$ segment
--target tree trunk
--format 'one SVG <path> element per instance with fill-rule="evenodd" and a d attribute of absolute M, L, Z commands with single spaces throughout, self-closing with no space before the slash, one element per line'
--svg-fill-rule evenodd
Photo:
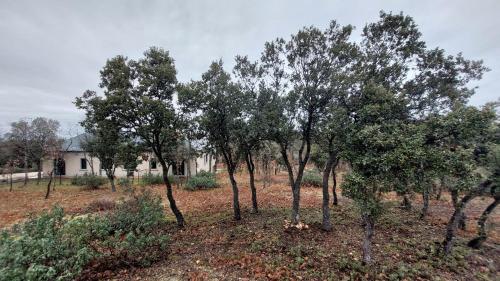
<path fill-rule="evenodd" d="M 338 164 L 339 161 L 337 160 L 335 164 L 335 165 L 332 166 L 332 175 L 333 185 L 332 189 L 333 197 L 333 204 L 334 206 L 338 205 L 338 199 L 336 190 L 337 186 L 337 181 L 336 168 Z"/>
<path fill-rule="evenodd" d="M 53 171 L 49 172 L 49 181 L 47 187 L 45 198 L 46 199 L 50 198 L 49 197 L 50 192 L 50 188 L 52 181 L 53 176 L 52 178 Z"/>
<path fill-rule="evenodd" d="M 479 219 L 477 223 L 478 225 L 478 236 L 470 241 L 469 240 L 468 246 L 477 249 L 481 247 L 484 241 L 486 241 L 487 237 L 486 228 L 486 222 L 490 213 L 497 207 L 500 202 L 500 194 L 495 196 L 495 200 L 486 208 Z"/>
<path fill-rule="evenodd" d="M 41 171 L 42 173 L 41 169 L 42 171 L 41 166 L 41 161 L 39 160 L 37 164 L 38 171 L 37 172 L 37 185 L 39 185 L 41 180 Z"/>
<path fill-rule="evenodd" d="M 300 185 L 299 183 L 295 183 L 293 187 L 292 193 L 293 197 L 292 208 L 292 215 L 291 222 L 293 225 L 297 225 L 298 224 L 300 220 L 300 216 L 299 212 L 300 208 Z"/>
<path fill-rule="evenodd" d="M 372 260 L 371 253 L 371 246 L 373 234 L 374 223 L 373 219 L 370 215 L 365 213 L 362 216 L 364 232 L 364 236 L 362 248 L 363 254 L 363 265 L 367 265 L 371 264 Z"/>
<path fill-rule="evenodd" d="M 26 154 L 24 157 L 24 169 L 25 173 L 24 182 L 24 186 L 26 186 L 28 182 L 28 159 Z"/>
<path fill-rule="evenodd" d="M 255 170 L 255 166 L 253 162 L 251 152 L 247 153 L 246 161 L 247 167 L 249 174 L 250 184 L 252 199 L 252 213 L 258 213 L 257 192 L 256 194 L 255 180 L 254 176 Z"/>
<path fill-rule="evenodd" d="M 112 175 L 109 173 L 107 173 L 107 176 L 110 182 L 111 186 L 112 192 L 116 192 L 115 182 L 114 179 L 114 175 Z"/>
<path fill-rule="evenodd" d="M 411 210 L 412 206 L 411 201 L 408 196 L 409 195 L 405 193 L 403 196 L 403 200 L 401 204 L 402 208 L 406 210 Z"/>
<path fill-rule="evenodd" d="M 446 256 L 450 253 L 453 245 L 453 240 L 455 236 L 455 229 L 457 228 L 461 214 L 467 203 L 471 200 L 477 196 L 481 195 L 492 183 L 490 180 L 485 180 L 487 181 L 482 182 L 478 187 L 472 190 L 466 195 L 462 199 L 461 201 L 457 203 L 455 210 L 449 221 L 447 225 L 445 237 L 444 241 L 442 242 L 443 248 L 443 252 Z"/>
<path fill-rule="evenodd" d="M 425 183 L 422 191 L 423 205 L 420 218 L 424 218 L 427 217 L 428 213 L 429 203 L 429 190 L 427 185 Z"/>
<path fill-rule="evenodd" d="M 323 171 L 322 186 L 322 196 L 323 194 L 322 211 L 323 214 L 322 219 L 322 229 L 326 231 L 331 231 L 332 228 L 330 220 L 330 212 L 329 205 L 330 201 L 329 195 L 328 182 L 330 173 L 331 173 L 334 162 L 334 155 L 330 154 Z"/>
<path fill-rule="evenodd" d="M 11 192 L 13 188 L 13 174 L 11 169 L 10 176 L 10 187 L 9 191 Z"/>
<path fill-rule="evenodd" d="M 237 183 L 234 177 L 234 169 L 233 167 L 229 167 L 228 170 L 229 175 L 233 193 L 233 203 L 234 219 L 237 220 L 241 220 L 241 216 L 239 202 L 239 194 L 238 190 Z"/>
<path fill-rule="evenodd" d="M 160 162 L 162 166 L 162 176 L 164 183 L 166 187 L 167 198 L 169 202 L 170 206 L 170 207 L 176 218 L 178 227 L 182 228 L 183 227 L 184 227 L 185 222 L 183 216 L 181 212 L 178 208 L 176 204 L 175 200 L 173 196 L 172 187 L 170 182 L 168 178 L 168 167 L 164 161 L 165 160 L 161 160 Z"/>
<path fill-rule="evenodd" d="M 458 228 L 462 230 L 465 230 L 466 228 L 466 216 L 464 212 L 462 211 L 458 219 Z M 453 189 L 451 192 L 452 202 L 455 209 L 457 208 L 457 206 L 459 198 L 459 194 L 457 190 Z"/>

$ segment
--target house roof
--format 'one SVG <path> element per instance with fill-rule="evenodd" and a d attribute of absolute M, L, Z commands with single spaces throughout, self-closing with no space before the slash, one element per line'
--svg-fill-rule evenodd
<path fill-rule="evenodd" d="M 77 135 L 77 136 L 66 139 L 63 143 L 62 148 L 64 151 L 73 152 L 83 152 L 82 143 L 85 140 L 91 137 L 91 135 L 86 133 L 84 133 Z"/>

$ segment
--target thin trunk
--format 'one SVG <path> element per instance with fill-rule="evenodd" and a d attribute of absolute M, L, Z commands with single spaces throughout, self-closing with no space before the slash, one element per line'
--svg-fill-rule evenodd
<path fill-rule="evenodd" d="M 338 158 L 336 161 L 336 162 L 332 168 L 332 175 L 333 185 L 332 189 L 333 197 L 333 204 L 334 206 L 338 205 L 338 199 L 336 190 L 337 186 L 337 181 L 336 168 L 339 162 Z"/>
<path fill-rule="evenodd" d="M 59 179 L 59 185 L 62 185 L 62 176 L 60 172 Z"/>
<path fill-rule="evenodd" d="M 233 194 L 233 203 L 234 219 L 237 220 L 241 220 L 241 216 L 239 202 L 239 194 L 238 190 L 237 183 L 234 177 L 234 168 L 232 167 L 227 169 L 229 170 L 228 171 L 232 188 Z"/>
<path fill-rule="evenodd" d="M 52 181 L 53 176 L 52 178 L 53 171 L 52 171 L 50 172 L 49 173 L 49 181 L 47 187 L 45 198 L 46 199 L 50 198 L 49 197 L 50 192 L 50 188 Z"/>
<path fill-rule="evenodd" d="M 184 227 L 185 222 L 183 216 L 181 212 L 178 208 L 176 204 L 175 200 L 173 196 L 172 187 L 170 182 L 168 178 L 168 167 L 166 164 L 163 159 L 160 162 L 162 166 L 162 175 L 164 183 L 166 187 L 167 198 L 169 202 L 170 206 L 170 207 L 176 218 L 178 227 L 182 228 L 183 227 Z"/>
<path fill-rule="evenodd" d="M 250 184 L 252 199 L 252 213 L 258 213 L 257 192 L 256 194 L 255 180 L 254 176 L 255 170 L 255 166 L 253 162 L 251 152 L 247 153 L 246 161 L 247 167 L 249 174 Z"/>
<path fill-rule="evenodd" d="M 469 240 L 468 246 L 476 249 L 480 248 L 486 239 L 487 239 L 486 224 L 488 217 L 492 212 L 498 205 L 500 202 L 500 194 L 495 196 L 495 200 L 486 208 L 479 219 L 477 223 L 478 225 L 478 236 L 470 241 Z"/>
<path fill-rule="evenodd" d="M 363 256 L 363 264 L 366 265 L 371 264 L 372 260 L 371 253 L 371 248 L 373 233 L 374 227 L 374 223 L 373 219 L 370 215 L 365 213 L 362 216 L 364 232 L 364 236 L 362 248 Z"/>
<path fill-rule="evenodd" d="M 405 193 L 403 196 L 403 200 L 401 204 L 402 208 L 406 210 L 411 210 L 412 208 L 411 200 L 409 199 L 408 194 Z"/>
<path fill-rule="evenodd" d="M 421 213 L 420 218 L 424 218 L 427 217 L 428 213 L 429 205 L 429 200 L 430 198 L 428 185 L 424 184 L 422 192 L 423 205 Z"/>
<path fill-rule="evenodd" d="M 331 231 L 332 227 L 330 220 L 330 212 L 329 205 L 330 201 L 329 195 L 328 182 L 330 173 L 331 173 L 335 158 L 334 154 L 330 154 L 323 171 L 322 188 L 323 201 L 322 204 L 322 214 L 323 212 L 322 221 L 322 229 L 326 231 Z"/>
<path fill-rule="evenodd" d="M 11 192 L 13 188 L 13 174 L 11 169 L 10 178 L 10 187 L 9 191 Z"/>
<path fill-rule="evenodd" d="M 38 172 L 37 175 L 37 183 L 35 184 L 39 185 L 41 180 L 41 171 L 42 173 L 41 169 L 42 171 L 41 166 L 41 161 L 39 160 L 37 164 L 38 171 L 36 172 Z"/>
<path fill-rule="evenodd" d="M 453 240 L 455 236 L 455 229 L 457 228 L 461 214 L 469 201 L 476 197 L 480 195 L 493 183 L 489 180 L 483 182 L 476 188 L 472 190 L 466 195 L 462 199 L 461 201 L 457 203 L 455 210 L 449 221 L 447 225 L 445 237 L 444 241 L 442 242 L 443 248 L 443 252 L 446 256 L 451 252 L 453 244 Z"/>
<path fill-rule="evenodd" d="M 28 159 L 26 154 L 24 157 L 24 169 L 25 173 L 24 182 L 24 186 L 26 186 L 28 182 Z"/>
<path fill-rule="evenodd" d="M 300 219 L 300 212 L 299 214 L 300 206 L 300 185 L 299 183 L 295 183 L 293 187 L 292 193 L 293 197 L 292 206 L 292 219 L 291 223 L 294 225 L 296 225 L 299 223 Z"/>

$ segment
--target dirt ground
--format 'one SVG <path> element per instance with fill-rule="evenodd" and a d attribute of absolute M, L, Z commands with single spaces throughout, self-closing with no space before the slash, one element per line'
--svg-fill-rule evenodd
<path fill-rule="evenodd" d="M 337 280 L 499 280 L 500 258 L 500 210 L 495 210 L 489 221 L 489 239 L 481 250 L 473 250 L 466 247 L 465 243 L 475 235 L 477 219 L 486 206 L 491 202 L 491 198 L 477 198 L 467 208 L 467 231 L 459 231 L 454 254 L 445 260 L 436 256 L 437 245 L 443 238 L 445 225 L 453 209 L 448 196 L 444 196 L 440 201 L 432 200 L 429 219 L 419 220 L 420 196 L 413 197 L 414 211 L 405 211 L 399 208 L 398 197 L 388 195 L 387 210 L 376 224 L 373 249 L 375 263 L 369 268 L 360 263 L 362 232 L 359 216 L 356 209 L 350 200 L 341 196 L 339 206 L 333 206 L 331 211 L 333 232 L 320 231 L 321 207 L 321 188 L 302 187 L 301 198 L 301 219 L 308 226 L 301 230 L 285 228 L 292 197 L 285 173 L 273 177 L 271 185 L 265 188 L 258 181 L 259 214 L 250 214 L 251 198 L 245 174 L 238 177 L 243 220 L 237 222 L 232 219 L 231 190 L 224 175 L 219 175 L 220 188 L 191 192 L 175 186 L 174 195 L 188 225 L 182 230 L 177 229 L 172 215 L 166 203 L 167 213 L 172 222 L 169 230 L 171 234 L 170 252 L 167 259 L 144 269 L 118 269 L 114 272 L 102 272 L 97 279 L 131 280 Z M 43 199 L 46 186 L 15 187 L 10 193 L 7 186 L 0 186 L 0 226 L 7 227 L 28 217 L 30 213 L 38 213 L 59 203 L 69 214 L 83 213 L 90 203 L 98 199 L 121 200 L 128 196 L 126 192 L 120 191 L 113 193 L 106 187 L 91 192 L 66 184 L 55 189 L 48 200 Z M 167 202 L 163 186 L 147 187 L 152 189 Z"/>

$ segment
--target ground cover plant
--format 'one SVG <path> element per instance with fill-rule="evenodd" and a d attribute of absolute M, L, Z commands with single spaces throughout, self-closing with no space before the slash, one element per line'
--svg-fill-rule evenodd
<path fill-rule="evenodd" d="M 189 178 L 186 183 L 185 188 L 188 190 L 209 189 L 218 187 L 216 176 L 214 173 L 207 172 L 205 171 L 201 171 L 196 175 L 189 177 Z"/>
<path fill-rule="evenodd" d="M 89 189 L 96 189 L 105 184 L 106 180 L 100 176 L 88 174 L 83 174 L 85 175 L 78 175 L 71 178 L 71 184 L 76 186 L 80 186 Z"/>

